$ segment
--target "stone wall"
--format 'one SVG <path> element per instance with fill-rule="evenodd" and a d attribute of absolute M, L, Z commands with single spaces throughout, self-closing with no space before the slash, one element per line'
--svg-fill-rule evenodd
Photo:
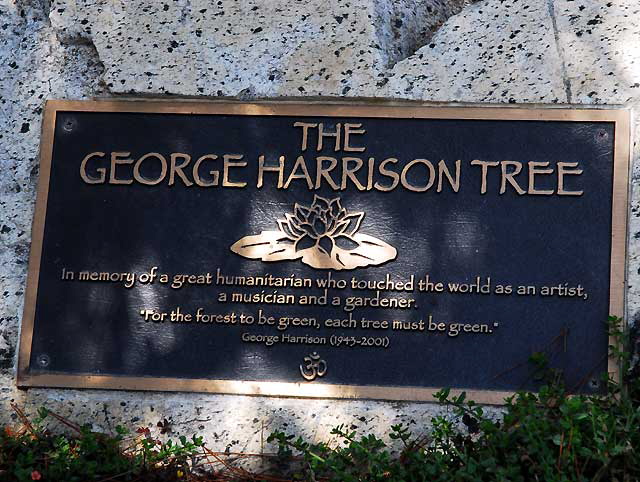
<path fill-rule="evenodd" d="M 141 393 L 88 390 L 16 390 L 14 378 L 37 178 L 40 125 L 45 99 L 172 97 L 249 99 L 310 98 L 381 98 L 443 102 L 621 104 L 634 108 L 640 101 L 640 2 L 633 0 L 265 0 L 57 0 L 0 0 L 0 301 L 0 426 L 11 421 L 11 401 L 31 412 L 44 404 L 61 414 L 93 425 L 95 430 L 112 430 L 116 424 L 155 426 L 158 419 L 169 418 L 176 433 L 190 434 L 194 429 L 206 435 L 212 449 L 260 452 L 269 432 L 279 426 L 314 438 L 327 438 L 331 427 L 342 423 L 381 433 L 400 421 L 424 424 L 440 409 L 429 403 L 305 400 L 180 393 Z M 630 206 L 628 318 L 632 324 L 640 314 L 640 230 L 638 197 L 634 189 Z M 638 161 L 633 163 L 633 184 L 640 178 Z"/>

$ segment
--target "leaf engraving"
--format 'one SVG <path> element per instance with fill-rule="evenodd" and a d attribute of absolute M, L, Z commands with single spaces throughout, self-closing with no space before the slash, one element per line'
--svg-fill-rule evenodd
<path fill-rule="evenodd" d="M 230 248 L 232 252 L 249 259 L 257 259 L 266 262 L 301 259 L 302 262 L 316 269 L 325 269 L 346 270 L 385 263 L 396 258 L 397 252 L 394 247 L 375 237 L 358 232 L 365 216 L 365 212 L 356 212 L 350 213 L 342 206 L 340 198 L 328 199 L 315 195 L 311 206 L 305 206 L 295 203 L 292 213 L 285 213 L 284 218 L 277 220 L 278 231 L 263 231 L 258 235 L 246 236 L 234 243 Z"/>

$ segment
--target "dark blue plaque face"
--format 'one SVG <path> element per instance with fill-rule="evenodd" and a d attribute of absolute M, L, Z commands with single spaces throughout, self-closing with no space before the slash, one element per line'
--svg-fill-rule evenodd
<path fill-rule="evenodd" d="M 505 392 L 535 388 L 528 357 L 540 351 L 563 373 L 568 387 L 575 392 L 600 392 L 599 375 L 608 370 L 606 319 L 622 311 L 628 152 L 628 114 L 624 111 L 532 110 L 268 104 L 56 103 L 47 106 L 41 174 L 18 381 L 23 386 L 69 386 L 212 391 L 317 396 L 429 399 L 434 387 L 448 387 L 486 392 L 486 402 Z"/>

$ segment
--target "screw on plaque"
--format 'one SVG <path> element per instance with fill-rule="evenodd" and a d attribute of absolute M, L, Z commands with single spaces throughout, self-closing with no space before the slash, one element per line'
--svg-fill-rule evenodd
<path fill-rule="evenodd" d="M 50 364 L 51 361 L 49 356 L 45 354 L 42 354 L 37 357 L 36 361 L 39 367 L 43 368 L 47 368 Z"/>
<path fill-rule="evenodd" d="M 607 131 L 603 129 L 599 129 L 597 132 L 597 140 L 602 141 L 604 141 L 608 139 L 609 135 Z"/>
<path fill-rule="evenodd" d="M 76 120 L 72 118 L 68 118 L 64 123 L 63 125 L 63 129 L 68 132 L 71 132 L 75 128 L 77 124 Z"/>
<path fill-rule="evenodd" d="M 600 386 L 600 381 L 596 378 L 591 378 L 589 383 L 592 389 L 598 389 Z"/>

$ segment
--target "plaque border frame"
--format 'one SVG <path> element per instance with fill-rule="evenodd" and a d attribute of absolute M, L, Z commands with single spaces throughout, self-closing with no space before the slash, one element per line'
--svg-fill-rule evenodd
<path fill-rule="evenodd" d="M 238 101 L 172 101 L 144 99 L 140 100 L 48 100 L 45 106 L 40 147 L 40 168 L 34 217 L 17 368 L 17 387 L 22 388 L 37 387 L 189 392 L 307 398 L 397 400 L 408 401 L 435 401 L 434 394 L 441 388 L 362 385 L 339 385 L 314 382 L 284 382 L 117 376 L 109 375 L 30 374 L 31 351 L 53 148 L 56 117 L 58 111 L 133 113 L 200 114 L 284 116 L 403 118 L 471 120 L 594 122 L 614 122 L 614 154 L 611 239 L 609 315 L 625 318 L 626 267 L 629 183 L 631 132 L 631 110 L 623 106 L 533 105 L 529 107 L 500 105 L 436 104 L 413 102 L 369 100 L 339 101 L 324 100 L 310 101 L 295 100 L 242 102 Z M 465 391 L 468 398 L 484 404 L 500 405 L 515 392 L 459 388 L 450 390 L 453 396 Z M 616 360 L 609 356 L 608 371 L 614 380 L 620 381 L 620 368 Z M 609 344 L 616 344 L 615 337 L 609 337 Z"/>

